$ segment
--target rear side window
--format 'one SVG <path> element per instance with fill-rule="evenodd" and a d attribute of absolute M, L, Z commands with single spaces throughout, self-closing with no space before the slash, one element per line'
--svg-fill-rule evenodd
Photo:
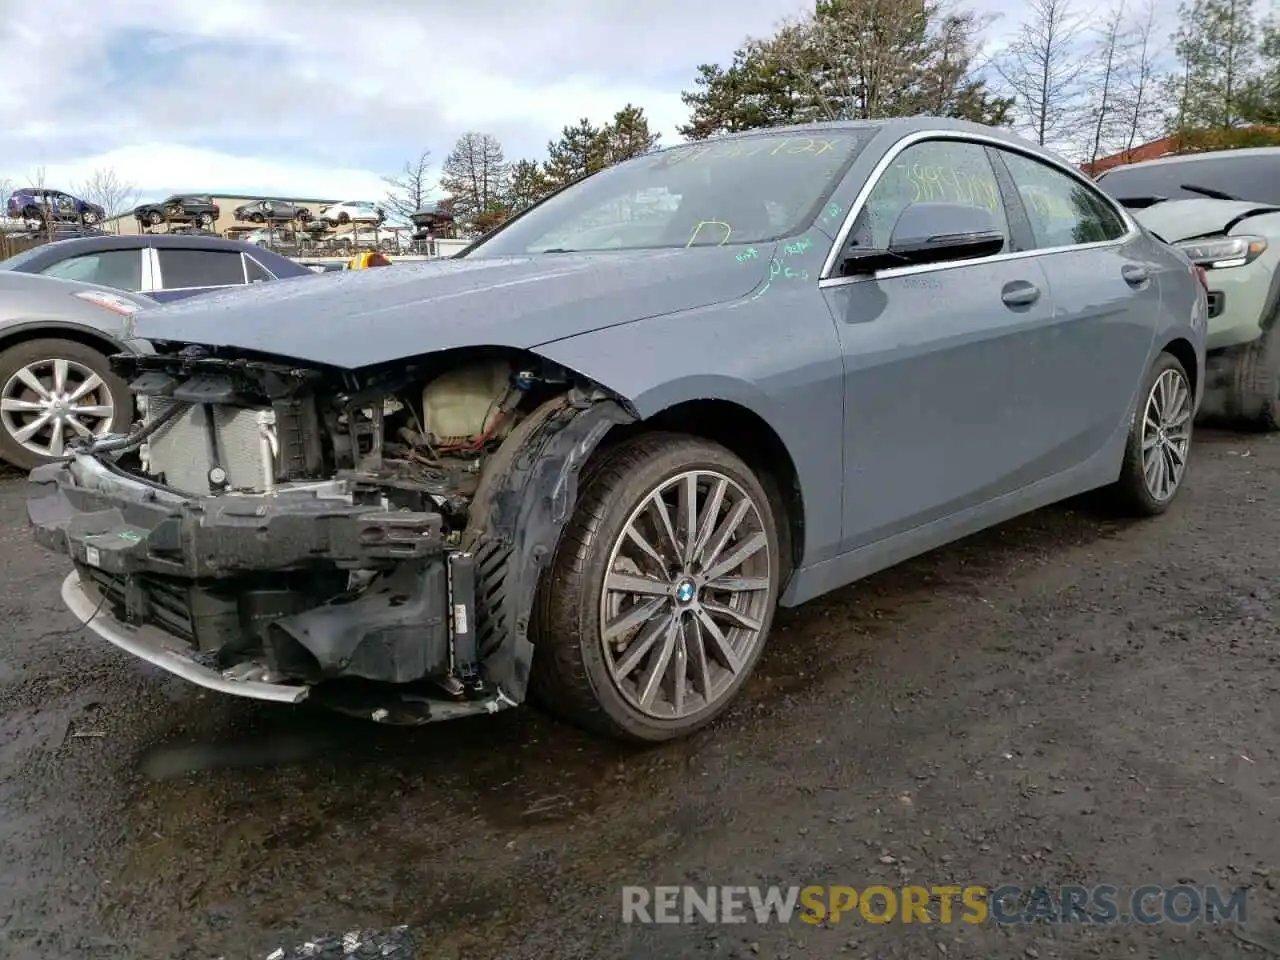
<path fill-rule="evenodd" d="M 1190 159 L 1174 162 L 1116 168 L 1100 176 L 1097 184 L 1111 196 L 1120 200 L 1159 197 L 1171 200 L 1204 198 L 1204 194 L 1184 189 L 1184 185 L 1204 187 L 1247 201 L 1280 205 L 1280 150 L 1262 155 L 1229 155 Z"/>
<path fill-rule="evenodd" d="M 43 275 L 63 279 L 93 283 L 134 292 L 140 291 L 142 286 L 141 270 L 142 266 L 141 251 L 134 249 L 95 252 L 71 257 L 53 264 L 40 271 Z"/>
<path fill-rule="evenodd" d="M 246 280 L 244 262 L 239 251 L 162 248 L 157 250 L 163 290 L 244 284 Z"/>
<path fill-rule="evenodd" d="M 1115 210 L 1089 186 L 1049 165 L 1017 153 L 1001 151 L 1028 216 L 1036 249 L 1043 249 L 1109 241 L 1122 237 L 1127 229 L 1125 222 Z"/>

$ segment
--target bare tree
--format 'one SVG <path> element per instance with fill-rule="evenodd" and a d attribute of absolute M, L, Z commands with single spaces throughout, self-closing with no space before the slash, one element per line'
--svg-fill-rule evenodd
<path fill-rule="evenodd" d="M 500 142 L 493 136 L 485 133 L 467 132 L 460 137 L 443 165 L 440 187 L 452 197 L 452 208 L 458 223 L 472 229 L 482 229 L 491 217 L 497 215 L 506 192 L 508 169 Z"/>
<path fill-rule="evenodd" d="M 14 252 L 11 248 L 8 229 L 0 229 L 0 258 L 6 258 Z M 7 178 L 0 177 L 0 202 L 6 203 L 13 189 L 13 182 Z M 0 210 L 0 217 L 7 218 L 8 210 Z"/>
<path fill-rule="evenodd" d="M 1118 88 L 1127 53 L 1128 35 L 1127 13 L 1124 0 L 1120 0 L 1106 15 L 1098 28 L 1090 59 L 1091 65 L 1087 76 L 1089 103 L 1088 111 L 1091 122 L 1090 137 L 1086 154 L 1091 169 L 1103 152 L 1104 144 L 1114 140 L 1118 127 L 1120 105 Z"/>
<path fill-rule="evenodd" d="M 42 206 L 37 204 L 41 226 L 40 232 L 44 235 L 46 240 L 52 241 L 56 231 L 56 222 L 53 211 L 46 203 Z M 42 164 L 34 170 L 28 177 L 28 187 L 39 195 L 47 189 L 47 180 L 46 169 Z"/>
<path fill-rule="evenodd" d="M 389 188 L 387 196 L 387 204 L 394 218 L 401 221 L 407 222 L 412 215 L 425 207 L 432 190 L 432 183 L 429 175 L 430 165 L 430 152 L 425 150 L 416 159 L 405 162 L 401 174 L 382 178 Z"/>
<path fill-rule="evenodd" d="M 1159 45 L 1155 35 L 1158 22 L 1157 0 L 1148 0 L 1139 14 L 1130 36 L 1129 54 L 1119 96 L 1118 110 L 1122 119 L 1122 138 L 1124 150 L 1127 156 L 1141 143 L 1151 139 L 1162 125 L 1160 104 L 1158 99 L 1159 83 L 1157 72 Z"/>
<path fill-rule="evenodd" d="M 98 168 L 75 191 L 81 198 L 102 208 L 104 221 L 110 224 L 112 232 L 119 233 L 118 218 L 132 210 L 139 200 L 140 194 L 135 184 L 120 177 L 112 167 Z"/>
<path fill-rule="evenodd" d="M 1078 116 L 1086 61 L 1079 48 L 1084 23 L 1071 9 L 1069 0 L 1027 0 L 1024 20 L 1006 50 L 994 59 L 993 65 L 1002 82 L 1017 99 L 1023 122 L 1035 140 L 1042 145 L 1057 141 L 1067 133 L 1069 126 Z"/>

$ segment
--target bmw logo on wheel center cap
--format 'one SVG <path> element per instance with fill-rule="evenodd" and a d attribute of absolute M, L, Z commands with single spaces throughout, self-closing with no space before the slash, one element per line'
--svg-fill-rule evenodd
<path fill-rule="evenodd" d="M 691 580 L 684 580 L 678 584 L 675 593 L 676 598 L 681 604 L 686 604 L 692 601 L 696 594 L 696 588 L 694 584 Z"/>

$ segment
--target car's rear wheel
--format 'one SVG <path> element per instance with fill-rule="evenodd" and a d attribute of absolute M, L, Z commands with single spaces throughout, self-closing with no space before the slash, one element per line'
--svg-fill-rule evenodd
<path fill-rule="evenodd" d="M 1228 416 L 1243 426 L 1267 432 L 1280 431 L 1280 316 L 1277 316 L 1264 334 L 1243 349 L 1234 366 L 1233 379 L 1228 397 Z"/>
<path fill-rule="evenodd" d="M 1167 510 L 1179 491 L 1185 477 L 1192 437 L 1194 413 L 1194 392 L 1185 368 L 1172 354 L 1162 353 L 1155 360 L 1144 381 L 1130 429 L 1120 478 L 1108 491 L 1112 504 L 1125 513 L 1141 516 L 1155 516 Z"/>
<path fill-rule="evenodd" d="M 100 218 L 98 214 L 94 211 L 85 211 L 82 215 L 82 221 L 85 226 L 94 226 L 99 222 Z"/>
<path fill-rule="evenodd" d="M 337 220 L 339 224 L 348 224 L 351 220 L 350 215 L 346 212 L 341 212 L 338 216 Z"/>
<path fill-rule="evenodd" d="M 741 460 L 720 445 L 682 434 L 655 433 L 628 440 L 602 454 L 585 472 L 579 502 L 540 585 L 532 628 L 535 649 L 530 693 L 549 709 L 591 730 L 621 739 L 654 743 L 687 735 L 709 724 L 728 707 L 753 669 L 765 645 L 775 609 L 780 580 L 780 550 L 774 510 L 759 480 Z"/>
<path fill-rule="evenodd" d="M 164 218 L 160 211 L 153 210 L 146 213 L 146 222 L 151 226 L 157 226 L 164 222 Z"/>
<path fill-rule="evenodd" d="M 0 459 L 25 470 L 65 455 L 70 440 L 108 433 L 128 422 L 128 386 L 111 372 L 105 355 L 81 343 L 58 339 L 44 339 L 22 342 L 0 353 Z"/>
<path fill-rule="evenodd" d="M 198 220 L 200 226 L 205 229 L 209 229 L 213 226 L 214 220 L 212 214 L 206 212 L 200 214 Z"/>

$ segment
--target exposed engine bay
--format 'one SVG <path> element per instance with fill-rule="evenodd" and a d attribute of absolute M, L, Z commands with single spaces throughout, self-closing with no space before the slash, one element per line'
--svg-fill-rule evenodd
<path fill-rule="evenodd" d="M 573 502 L 577 466 L 613 425 L 633 419 L 611 395 L 575 374 L 527 354 L 468 351 L 465 358 L 444 354 L 374 372 L 305 368 L 278 361 L 221 355 L 210 347 L 161 345 L 158 353 L 111 358 L 138 398 L 141 422 L 128 436 L 101 439 L 64 464 L 41 468 L 56 491 L 28 506 L 38 540 L 73 556 L 83 589 L 122 624 L 161 631 L 188 646 L 192 660 L 230 683 L 312 685 L 331 680 L 410 685 L 426 682 L 430 692 L 400 698 L 419 706 L 394 717 L 378 696 L 364 712 L 384 721 L 421 722 L 447 715 L 446 702 L 492 710 L 522 699 L 531 652 L 526 631 L 539 566 L 546 561 Z"/>

